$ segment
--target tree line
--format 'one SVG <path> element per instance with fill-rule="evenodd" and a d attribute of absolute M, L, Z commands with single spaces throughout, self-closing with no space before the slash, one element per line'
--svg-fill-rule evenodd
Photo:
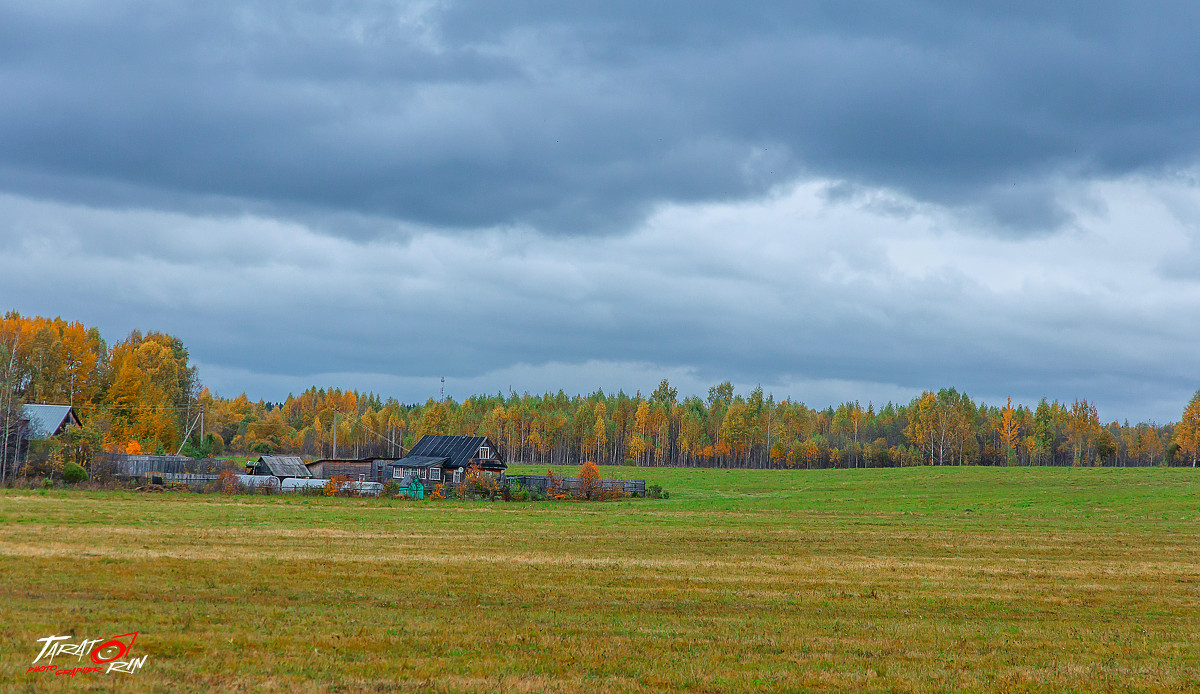
<path fill-rule="evenodd" d="M 281 453 L 321 457 L 399 457 L 424 434 L 487 435 L 503 450 L 508 460 L 545 464 L 606 464 L 770 468 L 883 467 L 919 465 L 1194 465 L 1197 459 L 1200 392 L 1187 405 L 1179 423 L 1101 423 L 1094 403 L 1079 399 L 1067 404 L 1043 399 L 1034 406 L 978 403 L 954 388 L 926 392 L 907 403 L 866 404 L 850 402 L 818 409 L 789 398 L 777 400 L 761 388 L 738 394 L 729 381 L 711 387 L 706 394 L 682 397 L 665 378 L 650 394 L 597 391 L 588 395 L 499 393 L 413 404 L 358 391 L 315 387 L 279 402 L 252 401 L 244 394 L 225 398 L 200 385 L 181 340 L 162 333 L 133 333 L 109 347 L 96 329 L 54 318 L 24 317 L 11 311 L 0 322 L 0 424 L 7 433 L 20 403 L 75 404 L 85 425 L 60 441 L 65 455 L 84 462 L 100 450 L 140 451 L 208 456 Z"/>

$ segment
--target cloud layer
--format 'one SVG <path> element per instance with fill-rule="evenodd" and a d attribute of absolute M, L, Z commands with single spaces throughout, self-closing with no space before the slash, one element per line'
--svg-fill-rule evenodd
<path fill-rule="evenodd" d="M 275 400 L 315 382 L 360 387 L 415 401 L 435 395 L 443 374 L 456 396 L 480 390 L 649 389 L 667 375 L 687 393 L 728 378 L 822 405 L 842 399 L 905 399 L 926 388 L 953 385 L 990 400 L 1093 397 L 1107 418 L 1172 420 L 1200 382 L 1195 315 L 1200 315 L 1200 82 L 1189 67 L 1200 63 L 1194 3 L 956 3 L 952 2 L 760 3 L 750 10 L 723 3 L 366 2 L 273 4 L 0 2 L 0 289 L 12 308 L 97 323 L 113 339 L 134 328 L 168 330 L 184 338 L 213 386 Z"/>

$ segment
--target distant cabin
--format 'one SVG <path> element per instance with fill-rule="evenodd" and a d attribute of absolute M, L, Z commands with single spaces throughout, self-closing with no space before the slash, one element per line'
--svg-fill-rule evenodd
<path fill-rule="evenodd" d="M 286 478 L 312 478 L 313 474 L 308 470 L 299 456 L 263 456 L 254 461 L 249 461 L 246 466 L 248 475 L 268 475 L 276 477 L 282 480 Z"/>
<path fill-rule="evenodd" d="M 83 426 L 72 405 L 22 405 L 16 437 L 16 459 L 22 460 L 27 456 L 30 442 L 48 439 L 63 433 L 71 426 Z"/>
<path fill-rule="evenodd" d="M 390 478 L 398 481 L 411 474 L 423 482 L 434 484 L 445 482 L 461 483 L 468 467 L 475 465 L 485 471 L 502 477 L 507 467 L 501 450 L 487 437 L 424 435 L 409 452 L 407 456 L 387 465 L 391 470 Z"/>

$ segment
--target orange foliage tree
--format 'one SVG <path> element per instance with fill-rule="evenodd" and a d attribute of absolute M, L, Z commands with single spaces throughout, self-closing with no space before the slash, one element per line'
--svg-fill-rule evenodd
<path fill-rule="evenodd" d="M 601 475 L 598 467 L 593 461 L 586 461 L 580 468 L 579 476 L 580 484 L 579 495 L 583 498 L 589 500 L 594 500 L 600 497 L 601 487 Z"/>

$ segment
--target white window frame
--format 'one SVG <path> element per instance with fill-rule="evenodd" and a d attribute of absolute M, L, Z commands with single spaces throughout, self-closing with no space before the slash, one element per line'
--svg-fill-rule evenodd
<path fill-rule="evenodd" d="M 442 477 L 440 468 L 434 467 L 429 469 L 429 481 L 441 481 Z"/>
<path fill-rule="evenodd" d="M 453 471 L 453 483 L 461 483 L 463 476 L 463 472 L 461 468 L 459 468 Z"/>
<path fill-rule="evenodd" d="M 489 446 L 484 445 L 479 448 L 478 455 L 479 459 L 484 460 L 490 460 L 492 457 L 491 450 Z"/>
<path fill-rule="evenodd" d="M 399 479 L 403 477 L 402 468 L 398 467 L 393 467 L 393 479 Z"/>

